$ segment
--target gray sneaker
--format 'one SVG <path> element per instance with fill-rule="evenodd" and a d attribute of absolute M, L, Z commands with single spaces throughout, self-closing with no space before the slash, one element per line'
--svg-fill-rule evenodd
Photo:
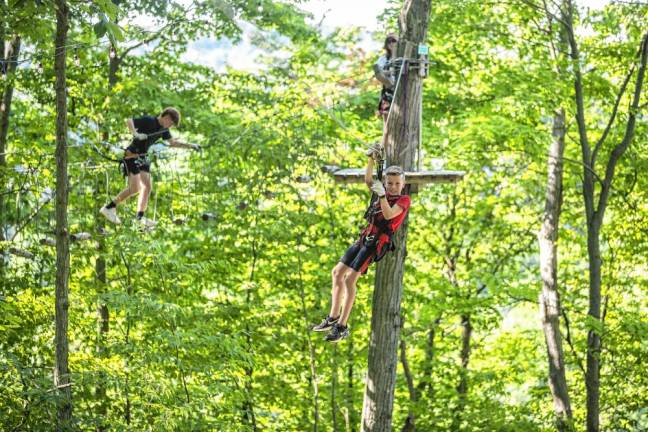
<path fill-rule="evenodd" d="M 312 331 L 320 332 L 327 331 L 333 327 L 337 322 L 339 317 L 337 318 L 332 318 L 328 315 L 320 324 L 316 325 L 311 328 Z"/>
<path fill-rule="evenodd" d="M 155 227 L 156 225 L 156 221 L 143 217 L 142 218 L 138 220 L 138 222 L 141 226 L 143 231 L 148 232 L 152 231 Z"/>
<path fill-rule="evenodd" d="M 114 224 L 121 224 L 121 220 L 119 218 L 116 213 L 116 208 L 108 208 L 104 206 L 100 209 L 100 213 L 105 217 L 111 222 Z"/>
<path fill-rule="evenodd" d="M 336 323 L 332 328 L 329 334 L 324 339 L 329 342 L 336 343 L 345 338 L 349 336 L 350 332 L 348 326 L 343 326 Z"/>

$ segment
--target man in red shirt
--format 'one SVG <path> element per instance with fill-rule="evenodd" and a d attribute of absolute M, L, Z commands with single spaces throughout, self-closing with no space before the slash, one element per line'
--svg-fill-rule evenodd
<path fill-rule="evenodd" d="M 347 323 L 355 298 L 357 281 L 361 275 L 366 273 L 368 267 L 371 263 L 380 259 L 391 247 L 391 237 L 398 229 L 406 217 L 411 202 L 409 196 L 401 194 L 405 184 L 405 177 L 402 168 L 395 166 L 391 166 L 385 170 L 383 182 L 373 180 L 374 159 L 378 159 L 381 150 L 379 144 L 373 144 L 367 152 L 368 160 L 365 175 L 365 183 L 377 197 L 372 203 L 367 213 L 368 226 L 363 230 L 359 238 L 346 252 L 332 271 L 332 295 L 331 308 L 327 317 L 319 324 L 311 328 L 315 331 L 330 331 L 325 340 L 332 342 L 337 342 L 350 334 Z"/>

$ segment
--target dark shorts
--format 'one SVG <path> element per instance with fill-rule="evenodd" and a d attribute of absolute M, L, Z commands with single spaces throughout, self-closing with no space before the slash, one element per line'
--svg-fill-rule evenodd
<path fill-rule="evenodd" d="M 377 249 L 375 245 L 367 247 L 362 240 L 358 240 L 350 247 L 347 250 L 340 260 L 340 262 L 346 265 L 356 271 L 365 274 L 368 268 L 376 254 Z"/>
<path fill-rule="evenodd" d="M 150 172 L 150 161 L 145 157 L 139 157 L 137 158 L 123 159 L 121 163 L 123 175 L 126 177 L 129 175 L 135 175 L 141 172 Z"/>
<path fill-rule="evenodd" d="M 394 95 L 393 90 L 389 89 L 383 88 L 379 102 L 378 107 L 378 112 L 382 115 L 387 115 L 389 112 L 391 104 L 393 100 Z"/>

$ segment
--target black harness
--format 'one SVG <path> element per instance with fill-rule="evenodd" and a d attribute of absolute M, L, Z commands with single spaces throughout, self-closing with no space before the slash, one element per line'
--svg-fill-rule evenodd
<path fill-rule="evenodd" d="M 133 160 L 133 164 L 140 168 L 150 163 L 149 158 L 148 160 L 147 154 L 138 154 L 137 157 L 128 158 L 128 160 Z M 129 171 L 127 164 L 127 158 L 125 157 L 119 161 L 119 166 L 123 177 L 128 177 Z"/>
<path fill-rule="evenodd" d="M 383 217 L 378 219 L 377 215 L 381 212 L 378 196 L 374 194 L 369 206 L 365 212 L 364 216 L 369 225 L 362 233 L 360 239 L 365 247 L 376 249 L 376 254 L 372 262 L 377 262 L 381 260 L 387 252 L 395 251 L 396 246 L 393 237 L 394 233 L 391 227 L 390 222 Z"/>
<path fill-rule="evenodd" d="M 158 141 L 159 137 L 168 132 L 169 132 L 169 128 L 163 128 L 158 131 L 148 134 L 146 140 L 148 145 L 149 138 L 154 138 L 153 142 L 145 147 L 145 153 L 139 153 L 135 147 L 135 140 L 133 140 L 130 146 L 125 149 L 132 153 L 135 156 L 129 157 L 124 156 L 119 162 L 120 168 L 122 173 L 124 177 L 128 177 L 129 173 L 127 164 L 126 160 L 134 160 L 133 164 L 141 168 L 141 167 L 151 163 L 148 158 L 148 148 L 154 144 Z"/>

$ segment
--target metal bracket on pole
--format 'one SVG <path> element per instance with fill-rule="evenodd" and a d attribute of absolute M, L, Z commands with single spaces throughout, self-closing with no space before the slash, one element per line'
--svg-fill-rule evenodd
<path fill-rule="evenodd" d="M 430 63 L 428 59 L 429 50 L 427 45 L 419 45 L 418 49 L 417 58 L 405 58 L 401 57 L 392 59 L 389 64 L 394 74 L 397 74 L 401 67 L 404 61 L 406 60 L 410 71 L 418 71 L 418 75 L 423 78 L 427 77 Z"/>

